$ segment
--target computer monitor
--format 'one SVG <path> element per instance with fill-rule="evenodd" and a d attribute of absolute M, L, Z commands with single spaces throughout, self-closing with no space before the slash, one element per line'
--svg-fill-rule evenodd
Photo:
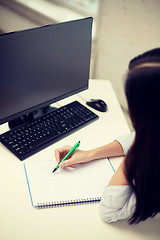
<path fill-rule="evenodd" d="M 38 110 L 43 109 L 51 104 L 88 88 L 92 34 L 92 17 L 82 19 L 35 28 L 16 32 L 8 33 L 0 35 L 0 125 L 6 122 L 15 123 L 15 119 L 24 120 L 26 116 L 33 116 Z"/>

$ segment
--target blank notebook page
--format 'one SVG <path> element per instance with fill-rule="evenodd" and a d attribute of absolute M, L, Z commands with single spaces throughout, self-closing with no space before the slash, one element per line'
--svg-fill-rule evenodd
<path fill-rule="evenodd" d="M 56 165 L 56 161 L 35 161 L 31 162 L 29 161 L 24 164 L 25 171 L 29 189 L 31 199 L 33 207 L 43 207 L 48 206 L 52 207 L 62 205 L 83 203 L 100 201 L 103 189 L 108 183 L 114 173 L 112 168 L 110 164 L 107 159 L 103 159 L 83 164 L 77 164 L 75 168 L 59 168 L 56 172 L 52 173 L 53 170 Z"/>

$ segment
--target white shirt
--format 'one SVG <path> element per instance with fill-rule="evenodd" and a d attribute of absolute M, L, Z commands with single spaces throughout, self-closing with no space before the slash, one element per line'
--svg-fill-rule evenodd
<path fill-rule="evenodd" d="M 136 199 L 132 189 L 130 185 L 125 185 L 123 186 L 106 186 L 103 192 L 100 204 L 100 214 L 103 220 L 108 223 L 118 221 L 116 220 L 124 219 L 130 217 L 131 217 L 134 212 L 135 209 Z M 123 148 L 125 155 L 131 146 L 135 137 L 135 133 L 133 131 L 133 133 L 122 136 L 116 139 L 122 146 L 122 147 Z"/>

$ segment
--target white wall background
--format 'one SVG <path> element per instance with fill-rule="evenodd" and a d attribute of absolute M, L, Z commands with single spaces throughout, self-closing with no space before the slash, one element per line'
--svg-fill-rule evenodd
<path fill-rule="evenodd" d="M 124 76 L 126 72 L 128 63 L 130 59 L 143 52 L 152 48 L 160 47 L 160 0 L 100 0 L 101 2 L 99 13 L 99 28 L 97 34 L 98 35 L 97 56 L 95 70 L 95 78 L 106 79 L 110 79 L 115 90 L 121 104 L 123 108 L 127 108 L 123 89 L 124 85 Z"/>
<path fill-rule="evenodd" d="M 124 79 L 130 59 L 143 52 L 152 48 L 160 47 L 160 0 L 99 0 L 100 4 L 97 27 L 96 40 L 93 45 L 91 68 L 91 78 L 103 79 L 107 79 L 111 80 L 112 84 L 120 102 L 120 103 L 124 110 L 127 110 L 127 106 L 124 91 Z M 27 15 L 26 9 L 21 9 L 17 12 L 13 6 L 13 1 L 9 0 L 0 0 L 0 4 L 6 4 L 9 8 L 0 5 L 0 30 L 6 32 L 28 28 L 49 23 L 50 19 L 48 15 L 45 20 L 41 13 L 38 17 L 36 11 L 36 17 L 34 12 L 30 12 Z M 38 6 L 44 1 L 36 0 Z M 53 14 L 54 12 L 54 6 L 53 8 Z"/>

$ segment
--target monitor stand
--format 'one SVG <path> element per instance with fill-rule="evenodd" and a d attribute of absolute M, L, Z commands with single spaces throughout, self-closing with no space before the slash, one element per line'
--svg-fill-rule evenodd
<path fill-rule="evenodd" d="M 15 119 L 8 122 L 9 128 L 12 129 L 21 125 L 21 124 L 29 122 L 30 120 L 37 119 L 37 118 L 42 116 L 50 112 L 51 112 L 57 108 L 55 107 L 47 106 L 47 107 L 39 109 L 39 110 L 31 112 L 31 113 L 26 114 L 21 117 Z"/>

